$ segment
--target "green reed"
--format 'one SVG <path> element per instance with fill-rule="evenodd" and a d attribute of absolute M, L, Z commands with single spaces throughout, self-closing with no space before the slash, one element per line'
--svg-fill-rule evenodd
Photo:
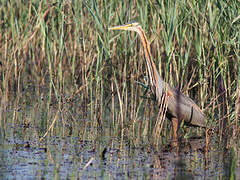
<path fill-rule="evenodd" d="M 141 23 L 151 44 L 151 50 L 160 74 L 171 85 L 179 88 L 197 102 L 208 116 L 209 126 L 219 129 L 219 135 L 231 134 L 233 125 L 238 130 L 239 107 L 237 107 L 240 95 L 238 90 L 240 76 L 239 43 L 240 39 L 239 30 L 239 1 L 177 1 L 145 1 L 131 0 L 127 2 L 114 0 L 110 2 L 88 0 L 90 1 L 61 1 L 51 4 L 47 1 L 21 1 L 15 2 L 1 1 L 0 12 L 0 41 L 1 77 L 0 81 L 1 97 L 8 96 L 12 91 L 20 95 L 25 87 L 30 85 L 47 88 L 48 103 L 47 110 L 49 111 L 52 104 L 57 103 L 61 113 L 66 104 L 62 103 L 67 99 L 73 101 L 77 99 L 79 104 L 83 107 L 80 111 L 91 112 L 87 117 L 91 120 L 86 126 L 103 126 L 106 120 L 104 118 L 107 114 L 109 122 L 117 129 L 126 129 L 134 136 L 139 137 L 143 132 L 151 136 L 155 121 L 149 119 L 156 119 L 158 112 L 156 105 L 151 99 L 151 93 L 144 94 L 146 89 L 139 84 L 147 84 L 144 77 L 147 76 L 142 45 L 135 33 L 123 32 L 108 32 L 108 26 L 122 24 L 135 20 Z M 165 120 L 162 135 L 168 135 L 168 124 Z M 36 94 L 40 95 L 41 88 L 38 88 Z M 67 115 L 70 111 L 64 110 Z M 47 122 L 49 127 L 52 122 Z M 74 125 L 79 124 L 75 121 Z"/>

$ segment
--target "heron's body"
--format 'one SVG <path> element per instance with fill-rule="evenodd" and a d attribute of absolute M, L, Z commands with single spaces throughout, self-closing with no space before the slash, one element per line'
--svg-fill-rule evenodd
<path fill-rule="evenodd" d="M 205 120 L 205 116 L 198 106 L 196 105 L 194 101 L 187 96 L 183 94 L 178 90 L 172 87 L 165 82 L 163 80 L 160 76 L 154 63 L 150 51 L 150 47 L 143 30 L 138 23 L 130 23 L 125 25 L 117 26 L 110 28 L 110 30 L 125 30 L 134 31 L 138 33 L 141 39 L 143 46 L 144 46 L 145 56 L 151 88 L 152 92 L 156 95 L 157 102 L 160 104 L 163 93 L 167 95 L 167 110 L 166 115 L 172 122 L 173 127 L 174 131 L 174 138 L 177 138 L 177 131 L 179 127 L 179 124 L 183 121 L 188 125 L 203 127 L 207 126 L 206 125 Z"/>

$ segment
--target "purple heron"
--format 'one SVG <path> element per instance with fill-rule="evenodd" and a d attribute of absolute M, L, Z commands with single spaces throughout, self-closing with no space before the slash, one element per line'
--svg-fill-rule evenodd
<path fill-rule="evenodd" d="M 133 31 L 137 32 L 140 37 L 142 43 L 144 48 L 146 64 L 147 66 L 151 89 L 152 92 L 155 96 L 159 104 L 161 102 L 161 98 L 164 92 L 167 96 L 167 109 L 166 114 L 167 118 L 171 120 L 173 128 L 173 138 L 177 140 L 177 132 L 182 121 L 184 121 L 184 124 L 191 126 L 206 127 L 205 116 L 204 114 L 195 102 L 187 96 L 181 93 L 179 90 L 172 87 L 165 82 L 163 80 L 160 76 L 154 63 L 150 51 L 150 46 L 148 42 L 144 32 L 140 24 L 136 22 L 132 22 L 134 23 L 130 23 L 118 26 L 110 27 L 109 30 L 122 30 Z"/>

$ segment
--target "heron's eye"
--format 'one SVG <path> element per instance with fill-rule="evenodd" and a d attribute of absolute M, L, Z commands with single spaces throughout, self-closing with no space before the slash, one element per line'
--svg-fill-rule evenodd
<path fill-rule="evenodd" d="M 138 24 L 139 23 L 135 22 L 131 24 L 134 26 L 137 26 Z"/>

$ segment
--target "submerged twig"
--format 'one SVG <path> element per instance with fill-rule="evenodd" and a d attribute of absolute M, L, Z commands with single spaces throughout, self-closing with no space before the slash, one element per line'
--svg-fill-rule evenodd
<path fill-rule="evenodd" d="M 92 163 L 95 158 L 93 157 L 90 158 L 90 159 L 84 167 L 83 170 L 85 170 L 88 166 L 92 164 Z"/>
<path fill-rule="evenodd" d="M 58 112 L 57 112 L 55 117 L 52 123 L 46 132 L 40 139 L 39 141 L 41 142 L 47 135 L 48 133 L 53 127 L 55 123 L 58 118 Z"/>

